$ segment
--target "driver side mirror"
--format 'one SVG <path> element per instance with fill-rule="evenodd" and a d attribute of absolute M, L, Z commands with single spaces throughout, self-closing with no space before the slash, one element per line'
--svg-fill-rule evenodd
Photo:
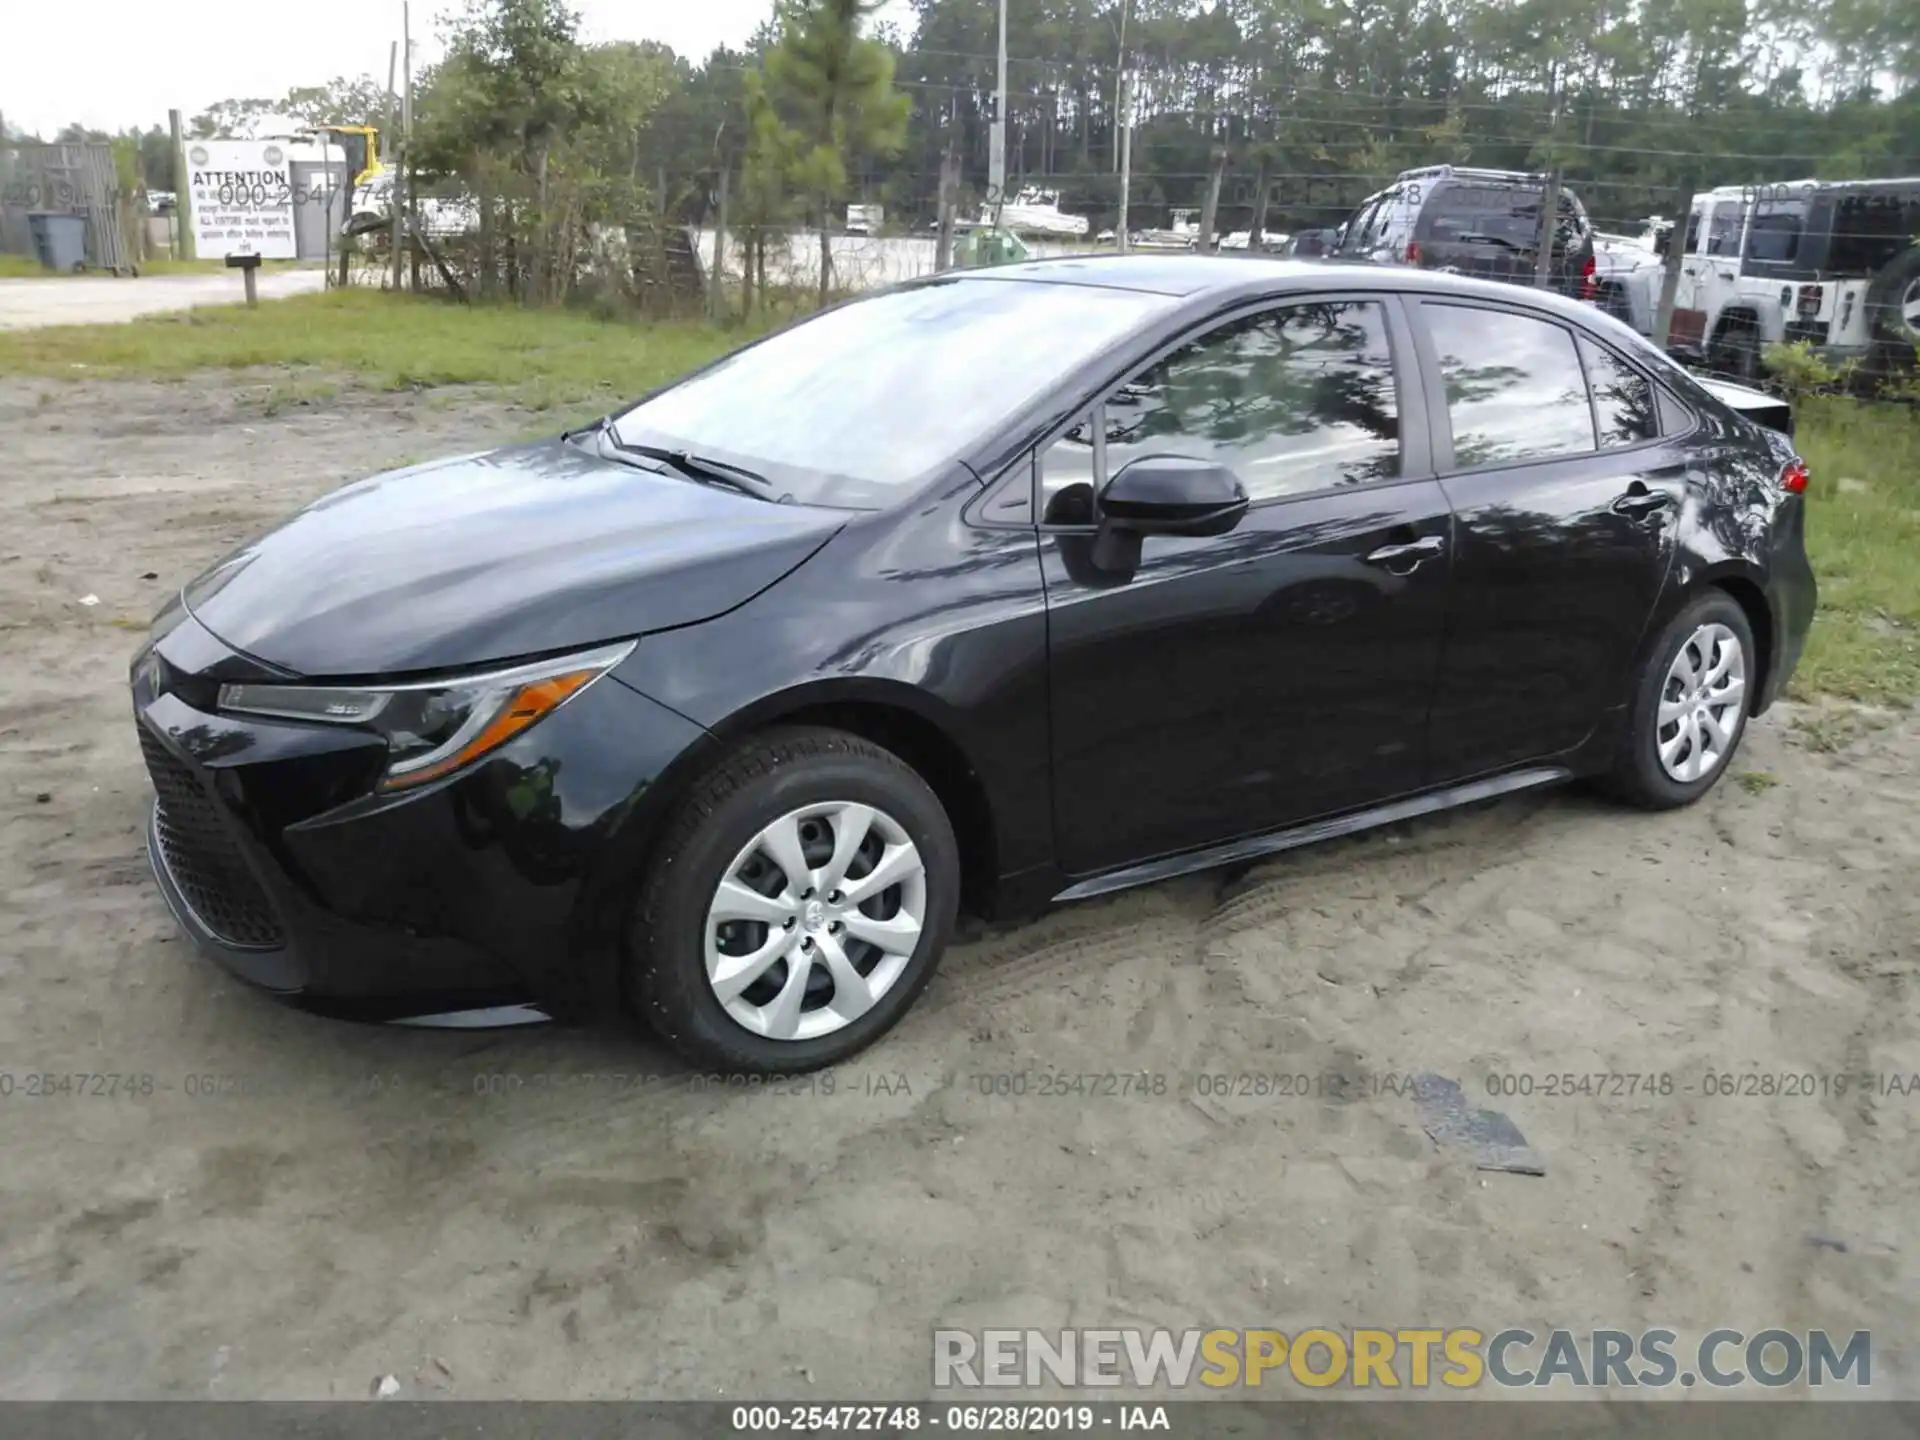
<path fill-rule="evenodd" d="M 1239 524 L 1249 507 L 1249 497 L 1233 471 L 1214 462 L 1173 455 L 1143 456 L 1121 467 L 1098 498 L 1099 525 L 1092 560 L 1102 570 L 1130 571 L 1137 566 L 1142 538 L 1148 535 L 1211 537 L 1227 534 Z"/>

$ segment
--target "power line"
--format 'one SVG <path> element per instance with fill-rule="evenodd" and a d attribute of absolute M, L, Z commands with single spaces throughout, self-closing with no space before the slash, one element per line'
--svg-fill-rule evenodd
<path fill-rule="evenodd" d="M 1736 161 L 1781 164 L 1800 161 L 1815 165 L 1832 163 L 1831 153 L 1747 152 L 1706 149 L 1677 149 L 1583 141 L 1561 137 L 1546 137 L 1551 148 L 1595 154 L 1617 154 L 1699 161 Z M 1363 129 L 1382 133 L 1383 138 L 1411 141 L 1420 137 L 1411 133 L 1444 125 L 1449 115 L 1441 113 L 1430 120 L 1365 120 L 1269 113 L 1261 118 L 1275 123 L 1297 124 L 1313 128 Z M 982 84 L 895 78 L 892 83 L 901 88 L 947 94 L 985 94 Z M 1449 137 L 1460 143 L 1505 146 L 1531 145 L 1541 138 L 1521 134 L 1460 132 Z M 1517 113 L 1513 104 L 1454 105 L 1450 102 L 1413 98 L 1397 100 L 1371 96 L 1383 104 L 1482 109 L 1508 115 Z M 1190 107 L 1159 109 L 1135 130 L 1148 128 L 1153 118 L 1212 116 L 1231 112 L 1207 111 Z M 1009 88 L 1008 99 L 1057 103 L 1064 97 L 1057 91 L 1022 91 Z M 1920 168 L 1920 157 L 1894 156 L 1884 159 L 1889 166 Z M 741 73 L 755 73 L 758 67 L 725 65 L 707 67 Z M 1521 115 L 1520 119 L 1537 124 L 1549 117 Z M 1338 94 L 1352 100 L 1351 92 L 1333 90 Z M 1320 88 L 1295 86 L 1295 90 Z"/>
<path fill-rule="evenodd" d="M 1283 87 L 1290 96 L 1309 94 L 1334 95 L 1345 101 L 1368 100 L 1384 105 L 1417 105 L 1438 107 L 1447 110 L 1478 110 L 1508 115 L 1514 111 L 1513 100 L 1467 100 L 1454 97 L 1406 96 L 1396 97 L 1352 90 L 1348 87 L 1289 79 Z M 1009 66 L 1033 66 L 1043 70 L 1081 68 L 1104 78 L 1114 75 L 1122 67 L 1095 59 L 1049 59 L 1037 57 L 1009 57 Z M 1659 119 L 1695 131 L 1751 132 L 1752 122 L 1728 118 L 1713 120 L 1663 113 Z M 903 56 L 934 55 L 952 58 L 992 61 L 995 57 L 970 52 L 943 50 L 911 46 Z M 1789 154 L 1756 158 L 1805 159 L 1822 160 L 1830 156 Z M 1190 71 L 1205 69 L 1195 62 L 1170 62 Z M 1027 98 L 1051 98 L 1051 92 L 1027 92 Z M 1252 90 L 1252 84 L 1231 84 L 1234 91 Z M 1590 97 L 1585 92 L 1572 98 L 1573 106 Z M 1687 152 L 1646 151 L 1650 153 L 1691 154 Z M 1574 110 L 1563 111 L 1571 120 Z M 1097 98 L 1098 92 L 1089 92 L 1089 98 Z M 922 82 L 931 85 L 947 82 Z"/>

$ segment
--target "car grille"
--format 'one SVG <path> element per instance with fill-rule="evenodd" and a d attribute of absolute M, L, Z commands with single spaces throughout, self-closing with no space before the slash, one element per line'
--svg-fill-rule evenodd
<path fill-rule="evenodd" d="M 138 726 L 140 742 L 158 799 L 155 830 L 166 869 L 194 914 L 215 937 L 233 946 L 272 948 L 284 944 L 284 935 L 265 893 L 217 811 L 215 804 L 190 768 L 171 753 L 144 725 Z"/>

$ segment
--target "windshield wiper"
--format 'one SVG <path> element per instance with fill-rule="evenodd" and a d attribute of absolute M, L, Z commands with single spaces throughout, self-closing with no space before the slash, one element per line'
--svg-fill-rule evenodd
<path fill-rule="evenodd" d="M 694 478 L 720 483 L 756 498 L 769 499 L 775 483 L 756 472 L 683 449 L 624 443 L 615 439 L 612 444 L 616 450 L 663 462 Z"/>
<path fill-rule="evenodd" d="M 583 426 L 563 431 L 560 437 L 563 442 L 586 438 L 606 430 L 612 424 L 613 416 L 609 413 Z"/>

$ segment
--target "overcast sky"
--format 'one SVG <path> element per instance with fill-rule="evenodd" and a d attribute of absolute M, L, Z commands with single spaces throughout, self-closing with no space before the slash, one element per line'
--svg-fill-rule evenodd
<path fill-rule="evenodd" d="M 188 119 L 222 98 L 280 96 L 293 86 L 321 83 L 337 75 L 371 74 L 384 83 L 389 44 L 401 36 L 401 0 L 265 0 L 251 4 L 166 5 L 149 0 L 81 0 L 75 9 L 51 0 L 0 0 L 7 14 L 0 50 L 0 112 L 10 126 L 48 135 L 70 121 L 109 130 L 166 123 L 168 108 L 180 108 Z M 773 0 L 574 0 L 587 40 L 652 39 L 698 61 L 720 43 L 740 44 L 773 9 Z M 416 68 L 437 54 L 435 18 L 450 9 L 454 0 L 414 0 L 412 7 Z M 883 15 L 905 30 L 912 14 L 904 0 L 892 0 Z"/>

